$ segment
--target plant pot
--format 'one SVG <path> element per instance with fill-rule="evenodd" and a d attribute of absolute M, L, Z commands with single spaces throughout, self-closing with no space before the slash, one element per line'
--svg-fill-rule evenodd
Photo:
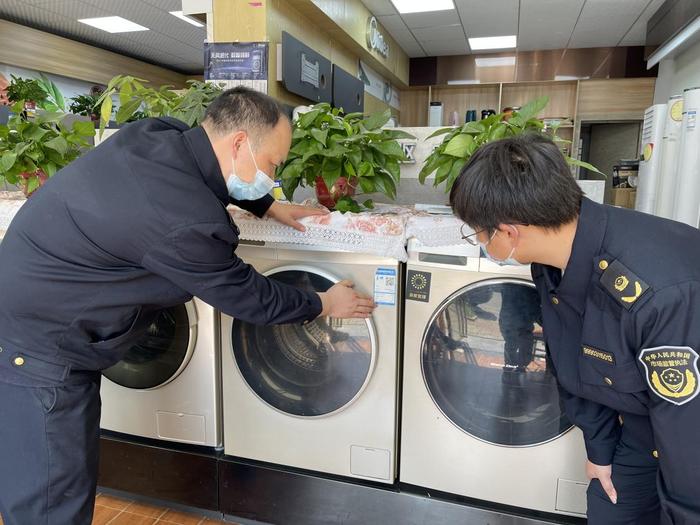
<path fill-rule="evenodd" d="M 345 177 L 339 177 L 329 191 L 323 177 L 317 176 L 315 183 L 315 189 L 318 202 L 329 209 L 334 209 L 338 200 L 344 197 L 351 197 L 355 195 L 357 184 L 357 178 L 354 177 L 349 180 Z"/>
<path fill-rule="evenodd" d="M 33 173 L 25 172 L 21 173 L 19 176 L 23 179 L 22 190 L 25 196 L 28 197 L 30 196 L 40 187 L 48 180 L 48 175 L 42 170 L 40 169 Z M 33 177 L 37 177 L 39 182 L 38 186 L 31 191 L 29 191 L 29 182 Z"/>

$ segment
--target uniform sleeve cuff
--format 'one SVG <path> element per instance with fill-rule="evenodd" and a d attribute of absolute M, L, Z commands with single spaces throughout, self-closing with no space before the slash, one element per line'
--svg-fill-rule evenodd
<path fill-rule="evenodd" d="M 252 201 L 230 199 L 231 204 L 233 204 L 255 215 L 259 218 L 262 218 L 267 212 L 275 200 L 271 195 L 266 195 L 259 199 Z"/>
<path fill-rule="evenodd" d="M 604 466 L 612 464 L 616 448 L 616 443 L 612 444 L 608 443 L 594 443 L 586 441 L 585 444 L 588 460 L 597 465 Z"/>
<path fill-rule="evenodd" d="M 322 302 L 319 295 L 317 293 L 311 292 L 309 295 L 309 315 L 303 322 L 303 324 L 307 324 L 320 316 L 322 312 L 323 308 Z"/>

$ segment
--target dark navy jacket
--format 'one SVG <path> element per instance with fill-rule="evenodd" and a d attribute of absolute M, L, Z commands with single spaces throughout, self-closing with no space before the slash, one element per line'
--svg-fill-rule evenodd
<path fill-rule="evenodd" d="M 584 198 L 570 260 L 564 273 L 553 267 L 533 264 L 532 273 L 542 300 L 544 334 L 561 389 L 567 415 L 583 431 L 589 459 L 599 465 L 611 465 L 620 434 L 619 414 L 631 413 L 650 417 L 656 449 L 647 452 L 658 459 L 662 476 L 661 491 L 667 505 L 676 506 L 677 523 L 700 523 L 700 447 L 700 403 L 698 379 L 698 353 L 700 349 L 700 231 L 683 224 L 632 211 L 597 204 Z"/>
<path fill-rule="evenodd" d="M 265 278 L 235 255 L 239 232 L 225 208 L 229 201 L 224 179 L 205 131 L 199 127 L 191 129 L 177 119 L 145 119 L 130 125 L 56 174 L 21 207 L 0 244 L 0 381 L 22 384 L 56 384 L 72 371 L 102 369 L 116 363 L 162 308 L 187 302 L 194 295 L 227 314 L 259 325 L 310 321 L 322 312 L 319 296 Z M 272 198 L 241 204 L 260 216 L 266 213 Z"/>

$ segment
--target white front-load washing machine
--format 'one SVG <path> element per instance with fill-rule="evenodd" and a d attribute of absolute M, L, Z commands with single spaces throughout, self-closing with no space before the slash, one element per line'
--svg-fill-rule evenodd
<path fill-rule="evenodd" d="M 325 473 L 388 483 L 395 481 L 397 433 L 397 370 L 398 358 L 401 267 L 397 260 L 369 255 L 281 245 L 268 244 L 264 246 L 240 245 L 236 254 L 270 279 L 309 290 L 323 292 L 340 280 L 352 280 L 359 292 L 374 296 L 378 306 L 370 319 L 338 319 L 320 318 L 306 324 L 257 326 L 223 315 L 221 323 L 224 431 L 224 450 L 226 455 Z"/>
<path fill-rule="evenodd" d="M 101 388 L 102 406 L 101 429 L 137 436 L 217 448 L 221 447 L 220 364 L 218 314 L 213 307 L 196 298 L 189 302 L 163 310 L 149 327 L 142 339 L 129 350 L 122 361 L 103 371 Z"/>
<path fill-rule="evenodd" d="M 543 338 L 539 297 L 531 280 L 529 267 L 500 266 L 480 257 L 479 248 L 465 244 L 445 249 L 428 248 L 410 240 L 406 280 L 400 479 L 403 483 L 500 504 L 546 512 L 582 516 L 586 510 L 585 450 L 581 432 L 566 419 Z"/>

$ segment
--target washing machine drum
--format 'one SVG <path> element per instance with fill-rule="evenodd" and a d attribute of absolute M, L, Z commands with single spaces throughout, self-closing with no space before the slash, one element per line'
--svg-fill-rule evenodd
<path fill-rule="evenodd" d="M 232 329 L 232 349 L 235 361 L 245 382 L 261 400 L 278 410 L 291 415 L 308 417 L 323 416 L 340 410 L 352 403 L 361 393 L 369 379 L 374 364 L 375 342 L 374 332 L 370 321 L 361 319 L 334 319 L 320 318 L 310 323 L 269 326 L 257 326 L 235 319 Z M 311 291 L 324 292 L 333 285 L 336 279 L 311 270 L 299 269 L 288 269 L 269 273 L 268 277 L 293 286 Z"/>
<path fill-rule="evenodd" d="M 461 430 L 483 441 L 504 446 L 525 446 L 541 444 L 556 438 L 571 428 L 571 423 L 565 417 L 551 363 L 547 355 L 542 334 L 540 300 L 532 282 L 516 279 L 491 279 L 477 282 L 458 291 L 440 305 L 427 328 L 422 344 L 421 356 L 424 381 L 433 400 L 446 417 Z"/>
<path fill-rule="evenodd" d="M 192 345 L 191 325 L 186 305 L 179 305 L 162 310 L 148 328 L 145 335 L 133 346 L 128 350 L 122 361 L 103 371 L 103 375 L 111 381 L 126 388 L 135 389 L 150 389 L 162 386 L 174 379 L 186 365 L 189 359 Z"/>

